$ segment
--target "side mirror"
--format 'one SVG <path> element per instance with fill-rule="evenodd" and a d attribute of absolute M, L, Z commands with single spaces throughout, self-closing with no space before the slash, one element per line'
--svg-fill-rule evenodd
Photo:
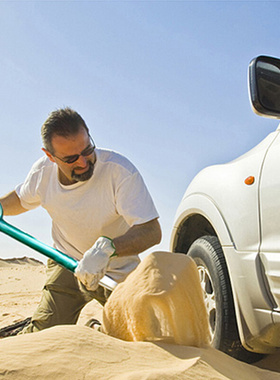
<path fill-rule="evenodd" d="M 257 115 L 280 119 L 280 59 L 264 56 L 259 56 L 251 61 L 249 68 L 249 88 L 251 104 L 254 111 Z"/>

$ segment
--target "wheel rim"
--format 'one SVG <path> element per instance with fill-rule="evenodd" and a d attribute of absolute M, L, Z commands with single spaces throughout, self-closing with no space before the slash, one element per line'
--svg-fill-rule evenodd
<path fill-rule="evenodd" d="M 210 275 L 206 267 L 202 265 L 198 265 L 198 269 L 201 286 L 203 291 L 203 295 L 206 308 L 209 320 L 211 338 L 211 342 L 213 339 L 215 330 L 216 320 L 216 307 L 215 294 Z"/>

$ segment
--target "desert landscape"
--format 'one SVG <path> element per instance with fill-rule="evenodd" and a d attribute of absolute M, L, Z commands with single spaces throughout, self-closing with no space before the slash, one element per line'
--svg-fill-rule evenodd
<path fill-rule="evenodd" d="M 181 344 L 190 341 L 190 336 L 184 337 L 184 341 L 179 344 L 159 339 L 152 341 L 141 341 L 141 333 L 136 341 L 128 341 L 118 338 L 115 334 L 128 334 L 129 326 L 122 320 L 123 316 L 117 300 L 118 293 L 104 313 L 107 320 L 105 324 L 108 334 L 90 328 L 84 325 L 90 318 L 94 317 L 102 321 L 103 309 L 95 300 L 90 303 L 83 309 L 77 326 L 58 326 L 36 333 L 4 338 L 0 340 L 0 378 L 11 379 L 112 379 L 222 379 L 242 380 L 255 379 L 272 380 L 280 379 L 280 354 L 269 355 L 253 365 L 238 361 L 208 346 L 207 339 L 203 339 L 203 325 L 198 331 L 192 324 L 192 340 L 194 336 L 198 344 Z M 36 260 L 24 257 L 19 259 L 0 260 L 0 297 L 1 301 L 0 328 L 19 321 L 31 316 L 40 298 L 41 290 L 45 280 L 45 266 Z M 123 289 L 118 286 L 114 292 L 125 293 L 129 286 L 124 283 Z M 119 332 L 116 333 L 116 321 L 119 317 L 121 321 Z M 197 318 L 203 318 L 192 309 L 193 321 Z M 130 320 L 133 325 L 138 317 L 133 315 Z M 196 307 L 190 299 L 189 310 Z M 147 267 L 138 272 L 143 276 Z M 155 334 L 152 330 L 148 334 Z"/>

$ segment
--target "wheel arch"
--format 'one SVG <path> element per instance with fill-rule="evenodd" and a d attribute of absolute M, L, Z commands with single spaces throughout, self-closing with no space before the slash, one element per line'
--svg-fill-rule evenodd
<path fill-rule="evenodd" d="M 214 201 L 207 196 L 202 194 L 193 194 L 183 199 L 177 211 L 175 219 L 174 227 L 172 231 L 170 246 L 171 251 L 176 252 L 187 253 L 192 243 L 197 239 L 205 235 L 217 236 L 222 247 L 223 246 L 234 246 L 234 243 L 226 222 Z"/>

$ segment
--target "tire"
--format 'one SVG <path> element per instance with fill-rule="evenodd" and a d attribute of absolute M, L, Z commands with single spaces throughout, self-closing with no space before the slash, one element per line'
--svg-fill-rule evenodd
<path fill-rule="evenodd" d="M 211 346 L 222 351 L 239 360 L 251 363 L 261 359 L 263 355 L 258 354 L 245 350 L 240 341 L 237 325 L 230 280 L 229 279 L 228 271 L 222 248 L 216 236 L 203 236 L 195 241 L 191 246 L 187 254 L 193 258 L 198 268 L 200 280 L 203 292 L 206 307 L 209 318 L 210 331 L 211 335 Z"/>

